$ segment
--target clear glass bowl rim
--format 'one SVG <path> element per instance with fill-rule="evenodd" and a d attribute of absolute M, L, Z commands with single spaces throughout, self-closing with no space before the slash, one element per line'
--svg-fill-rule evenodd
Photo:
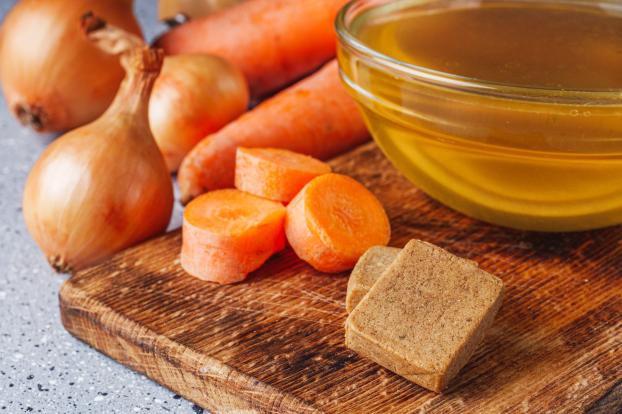
<path fill-rule="evenodd" d="M 355 55 L 366 63 L 372 64 L 375 68 L 394 76 L 457 90 L 520 100 L 538 100 L 574 104 L 585 102 L 591 105 L 622 105 L 622 89 L 595 89 L 591 90 L 571 89 L 561 89 L 523 86 L 493 82 L 437 71 L 398 60 L 369 47 L 359 40 L 350 30 L 348 22 L 353 20 L 356 16 L 350 16 L 351 13 L 358 13 L 362 10 L 368 10 L 364 6 L 370 4 L 374 6 L 386 4 L 388 2 L 405 2 L 410 0 L 351 0 L 341 9 L 336 18 L 335 24 L 339 42 L 344 46 L 350 49 Z M 568 5 L 578 7 L 587 7 L 604 6 L 618 11 L 622 17 L 622 3 L 617 3 L 610 0 L 504 0 L 504 3 L 535 3 L 539 5 Z M 422 3 L 436 2 L 441 0 L 418 0 Z M 467 4 L 474 4 L 477 2 L 460 2 Z"/>

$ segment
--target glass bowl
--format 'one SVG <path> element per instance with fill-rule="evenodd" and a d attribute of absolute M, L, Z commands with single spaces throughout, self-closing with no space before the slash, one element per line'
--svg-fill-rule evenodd
<path fill-rule="evenodd" d="M 420 8 L 428 12 L 438 12 L 454 7 L 483 7 L 500 1 L 430 0 L 353 0 L 341 11 L 336 22 L 339 41 L 338 56 L 342 80 L 361 108 L 366 122 L 377 144 L 400 171 L 417 186 L 433 198 L 467 215 L 492 223 L 520 229 L 544 231 L 570 231 L 591 229 L 622 223 L 622 90 L 568 90 L 522 87 L 457 76 L 428 69 L 397 60 L 369 47 L 357 38 L 357 17 L 373 8 L 389 4 L 392 13 L 401 8 Z M 613 2 L 587 2 L 551 0 L 534 2 L 541 6 L 570 7 L 622 15 L 622 6 Z M 533 0 L 504 0 L 503 5 L 534 5 Z"/>

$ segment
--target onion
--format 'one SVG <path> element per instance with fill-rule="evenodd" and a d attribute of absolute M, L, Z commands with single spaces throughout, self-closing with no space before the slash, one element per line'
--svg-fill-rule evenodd
<path fill-rule="evenodd" d="M 176 23 L 180 16 L 182 16 L 184 20 L 205 16 L 216 11 L 244 1 L 245 0 L 160 0 L 158 10 L 160 20 Z"/>
<path fill-rule="evenodd" d="M 104 50 L 121 54 L 121 62 L 128 72 L 115 99 L 107 111 L 96 121 L 66 134 L 54 142 L 46 149 L 29 174 L 24 194 L 23 211 L 28 229 L 55 269 L 59 271 L 74 271 L 96 263 L 116 252 L 166 230 L 173 207 L 172 182 L 163 159 L 148 126 L 148 101 L 154 83 L 160 71 L 163 59 L 163 51 L 147 49 L 140 38 L 129 41 L 122 32 L 91 16 L 84 20 L 86 29 L 96 44 Z"/>
<path fill-rule="evenodd" d="M 22 123 L 39 131 L 63 131 L 88 123 L 102 114 L 111 103 L 124 75 L 123 69 L 116 57 L 106 54 L 90 43 L 80 31 L 79 18 L 86 12 L 91 10 L 116 25 L 137 35 L 141 33 L 139 26 L 132 13 L 132 0 L 21 0 L 8 14 L 2 27 L 3 36 L 0 48 L 0 77 L 5 97 L 11 111 Z"/>
<path fill-rule="evenodd" d="M 164 156 L 169 169 L 172 173 L 177 170 L 184 156 L 205 136 L 220 129 L 246 111 L 249 101 L 249 91 L 243 74 L 235 67 L 219 57 L 204 55 L 177 55 L 166 57 L 162 71 L 154 87 L 149 108 L 149 119 L 151 128 L 157 143 Z"/>

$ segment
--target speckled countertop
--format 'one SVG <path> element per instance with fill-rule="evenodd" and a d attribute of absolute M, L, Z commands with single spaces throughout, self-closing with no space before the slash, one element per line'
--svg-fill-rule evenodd
<path fill-rule="evenodd" d="M 69 335 L 61 326 L 58 303 L 58 291 L 64 279 L 52 272 L 26 231 L 21 212 L 21 202 L 23 187 L 28 171 L 51 137 L 38 135 L 22 128 L 8 113 L 4 102 L 0 97 L 0 414 L 28 412 L 39 413 L 202 413 L 202 409 L 146 378 L 120 365 Z M 163 28 L 156 23 L 156 2 L 152 0 L 137 0 L 136 11 L 147 37 L 151 38 Z M 0 0 L 0 16 L 4 16 L 16 1 Z M 178 225 L 180 213 L 177 209 L 172 226 Z"/>

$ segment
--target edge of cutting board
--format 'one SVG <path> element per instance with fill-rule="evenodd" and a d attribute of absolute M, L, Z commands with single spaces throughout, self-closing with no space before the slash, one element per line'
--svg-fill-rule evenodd
<path fill-rule="evenodd" d="M 412 237 L 427 240 L 463 257 L 478 261 L 482 268 L 503 278 L 508 292 L 494 325 L 472 359 L 442 395 L 433 394 L 354 354 L 344 346 L 342 326 L 346 316 L 344 303 L 347 274 L 329 276 L 318 273 L 297 259 L 290 249 L 279 254 L 242 284 L 227 286 L 209 284 L 190 277 L 179 266 L 180 231 L 176 231 L 121 252 L 103 264 L 76 274 L 60 290 L 61 318 L 66 330 L 104 353 L 215 413 L 261 412 L 265 413 L 430 412 L 454 413 L 459 412 L 588 412 L 592 414 L 619 412 L 622 406 L 622 226 L 595 231 L 564 235 L 522 232 L 500 228 L 467 218 L 429 199 L 400 175 L 373 144 L 367 144 L 330 162 L 336 172 L 349 174 L 376 193 L 385 206 L 393 224 L 392 246 L 401 246 Z"/>
<path fill-rule="evenodd" d="M 136 371 L 141 372 L 160 384 L 164 384 L 173 391 L 213 412 L 256 412 L 259 408 L 262 412 L 297 413 L 322 413 L 318 409 L 244 374 L 213 358 L 206 365 L 205 356 L 197 354 L 192 350 L 131 321 L 105 305 L 85 295 L 80 289 L 73 286 L 70 279 L 62 285 L 59 295 L 62 323 L 66 330 L 115 360 Z M 150 338 L 142 342 L 136 342 L 136 338 Z M 184 355 L 183 360 L 175 355 Z M 188 363 L 189 359 L 197 364 Z"/>

